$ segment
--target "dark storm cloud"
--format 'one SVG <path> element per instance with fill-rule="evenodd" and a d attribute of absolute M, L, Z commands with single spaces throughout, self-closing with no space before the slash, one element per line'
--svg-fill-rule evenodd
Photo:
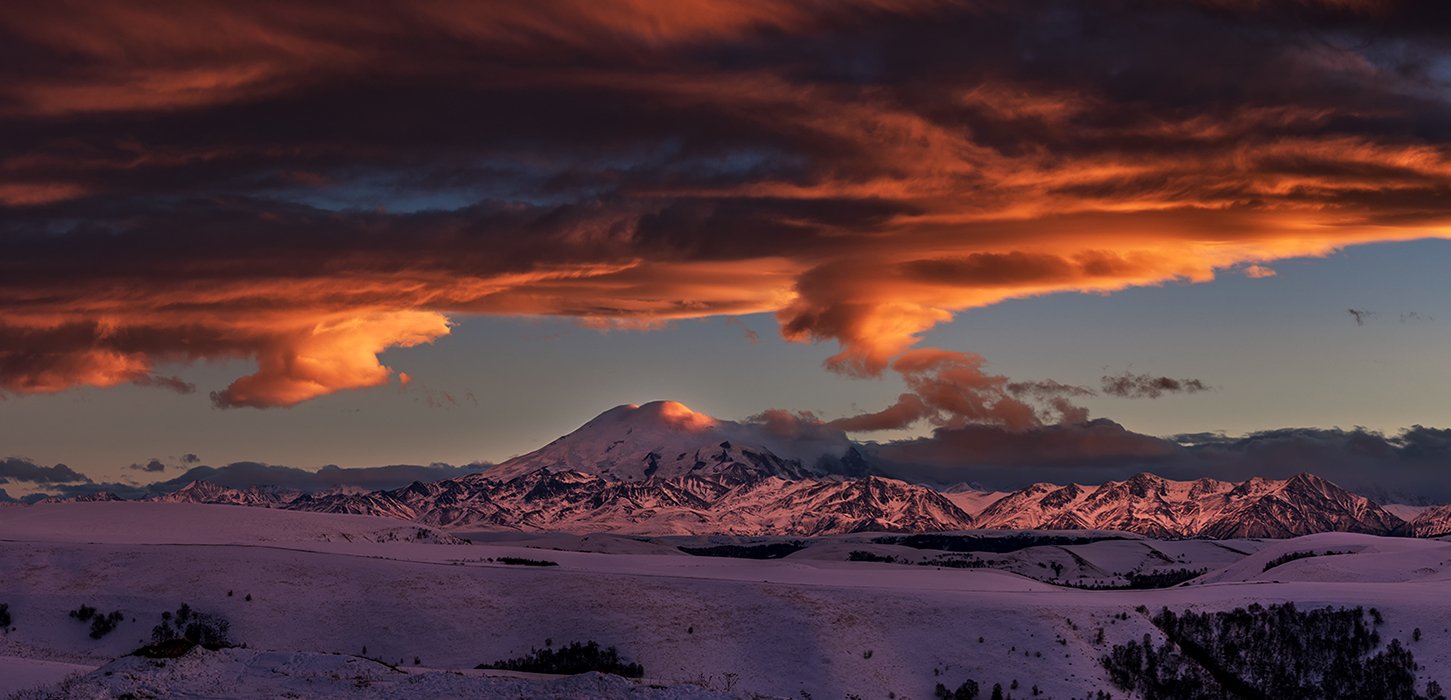
<path fill-rule="evenodd" d="M 165 471 L 166 465 L 158 459 L 154 458 L 143 464 L 139 463 L 134 463 L 128 466 L 127 469 L 138 471 L 153 473 L 157 473 Z"/>
<path fill-rule="evenodd" d="M 1240 480 L 1252 477 L 1286 478 L 1307 470 L 1343 486 L 1387 502 L 1433 503 L 1451 502 L 1451 430 L 1415 426 L 1393 436 L 1363 429 L 1281 429 L 1234 437 L 1209 434 L 1186 435 L 1168 439 L 1134 433 L 1113 422 L 1101 419 L 1082 424 L 1049 426 L 1027 431 L 1011 431 L 991 426 L 937 429 L 931 437 L 869 445 L 868 456 L 882 473 L 937 483 L 977 482 L 990 488 L 1011 489 L 1042 481 L 1096 483 L 1150 471 L 1170 478 Z"/>
<path fill-rule="evenodd" d="M 26 459 L 12 458 L 0 459 L 0 483 L 21 482 L 42 485 L 60 484 L 80 482 L 90 482 L 89 478 L 64 464 L 58 464 L 51 466 L 43 466 Z"/>
<path fill-rule="evenodd" d="M 1016 297 L 1212 279 L 1218 270 L 1270 271 L 1260 263 L 1367 242 L 1444 235 L 1451 189 L 1451 113 L 1444 82 L 1451 23 L 1443 2 L 845 0 L 841 2 L 480 3 L 428 0 L 404 5 L 163 2 L 139 4 L 9 3 L 0 15 L 0 393 L 29 394 L 132 383 L 192 392 L 184 381 L 155 374 L 157 364 L 251 358 L 258 372 L 208 393 L 217 407 L 285 407 L 339 390 L 381 385 L 393 374 L 377 355 L 447 336 L 450 319 L 465 314 L 556 314 L 603 326 L 650 327 L 672 319 L 774 312 L 787 339 L 838 343 L 830 368 L 857 375 L 880 375 L 955 312 Z M 914 413 L 946 423 L 974 415 L 1021 425 L 1082 418 L 1062 393 L 1033 408 L 988 374 L 980 396 L 927 391 L 860 425 L 889 425 Z"/>

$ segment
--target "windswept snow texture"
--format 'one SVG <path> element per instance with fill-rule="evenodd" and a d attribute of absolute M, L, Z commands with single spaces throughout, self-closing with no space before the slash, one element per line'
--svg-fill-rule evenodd
<path fill-rule="evenodd" d="M 47 689 L 20 694 L 16 700 L 93 700 L 97 698 L 228 698 L 241 691 L 254 698 L 299 698 L 365 700 L 414 700 L 420 698 L 507 698 L 521 700 L 745 700 L 753 697 L 739 693 L 716 692 L 689 685 L 656 687 L 615 676 L 595 673 L 559 678 L 452 673 L 437 671 L 403 670 L 361 657 L 314 653 L 274 652 L 228 649 L 212 652 L 197 648 L 183 658 L 161 661 L 125 656 L 86 675 Z"/>
<path fill-rule="evenodd" d="M 970 677 L 986 688 L 1039 685 L 1041 698 L 1079 698 L 1101 689 L 1117 696 L 1097 660 L 1116 642 L 1161 637 L 1136 606 L 1226 610 L 1254 602 L 1375 607 L 1385 617 L 1378 631 L 1385 643 L 1397 638 L 1415 653 L 1425 678 L 1451 684 L 1451 543 L 1334 533 L 1284 540 L 1162 541 L 1132 536 L 1079 545 L 1035 546 L 997 557 L 1008 570 L 943 568 L 846 560 L 855 549 L 926 560 L 934 551 L 874 543 L 880 534 L 848 534 L 808 540 L 806 548 L 779 561 L 687 556 L 670 545 L 713 538 L 656 538 L 491 532 L 487 541 L 464 546 L 383 537 L 397 522 L 380 518 L 168 503 L 69 503 L 0 509 L 0 570 L 7 574 L 0 597 L 14 616 L 14 630 L 0 636 L 0 657 L 101 667 L 139 646 L 162 613 L 183 603 L 231 621 L 232 636 L 248 649 L 167 662 L 165 668 L 129 658 L 56 691 L 54 697 L 111 697 L 138 687 L 165 698 L 491 696 L 467 677 L 475 665 L 524 654 L 549 641 L 599 641 L 646 667 L 645 687 L 609 678 L 483 680 L 506 697 L 622 697 L 619 693 L 666 686 L 657 696 L 691 697 L 693 687 L 796 698 L 931 697 L 936 682 L 954 687 Z M 1090 579 L 1100 574 L 1204 567 L 1209 572 L 1187 584 L 1162 590 L 1088 591 L 1057 586 L 1012 572 L 1046 579 L 1058 561 L 1064 579 Z M 66 613 L 83 604 L 124 613 L 119 627 L 103 639 L 91 639 Z M 1341 551 L 1264 570 L 1265 562 L 1298 550 Z M 508 566 L 499 557 L 527 557 L 558 562 L 547 568 Z M 365 654 L 420 675 L 402 675 L 354 656 Z"/>

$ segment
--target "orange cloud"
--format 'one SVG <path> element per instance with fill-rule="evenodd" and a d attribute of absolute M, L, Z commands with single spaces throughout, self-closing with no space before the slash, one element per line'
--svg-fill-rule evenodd
<path fill-rule="evenodd" d="M 451 320 L 473 314 L 565 316 L 602 328 L 653 328 L 677 319 L 773 312 L 787 340 L 837 343 L 829 368 L 861 377 L 900 371 L 912 391 L 891 408 L 851 419 L 861 431 L 917 419 L 1021 426 L 1085 416 L 1062 394 L 1023 394 L 982 369 L 980 357 L 917 348 L 923 333 L 962 311 L 1015 298 L 1209 280 L 1226 271 L 1264 278 L 1275 261 L 1366 243 L 1446 236 L 1451 229 L 1451 107 L 1431 65 L 1443 55 L 1444 17 L 1388 3 L 1191 2 L 1134 12 L 1097 3 L 1055 4 L 1058 22 L 1045 28 L 1038 3 L 892 1 L 479 4 L 435 0 L 391 8 L 308 7 L 200 2 L 91 7 L 59 2 L 0 13 L 0 33 L 25 68 L 0 83 L 0 392 L 24 394 L 150 381 L 158 364 L 250 358 L 258 370 L 211 394 L 219 406 L 288 406 L 333 392 L 387 382 L 380 352 L 441 339 Z M 1393 57 L 1363 49 L 1383 39 L 1402 47 Z M 1343 44 L 1306 40 L 1319 34 L 1347 37 Z"/>

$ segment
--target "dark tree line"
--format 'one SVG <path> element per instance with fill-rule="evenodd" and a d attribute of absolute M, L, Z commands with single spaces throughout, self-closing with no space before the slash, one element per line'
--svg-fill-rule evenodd
<path fill-rule="evenodd" d="M 784 557 L 801 550 L 807 546 L 805 542 L 798 541 L 751 545 L 722 545 L 698 547 L 679 546 L 678 550 L 694 556 L 725 557 L 755 559 L 775 559 Z"/>
<path fill-rule="evenodd" d="M 229 635 L 230 625 L 228 621 L 218 616 L 195 611 L 187 604 L 182 604 L 175 613 L 163 612 L 161 623 L 152 629 L 152 640 L 154 645 L 161 645 L 169 642 L 182 641 L 213 650 L 232 646 Z"/>
<path fill-rule="evenodd" d="M 1224 698 L 1272 698 L 1276 700 L 1356 700 L 1364 698 L 1394 698 L 1408 700 L 1446 700 L 1438 684 L 1432 681 L 1420 692 L 1416 686 L 1417 665 L 1411 652 L 1395 639 L 1382 649 L 1380 636 L 1364 609 L 1326 608 L 1302 611 L 1290 603 L 1266 607 L 1256 604 L 1228 612 L 1176 613 L 1165 608 L 1150 619 L 1168 640 L 1157 647 L 1150 636 L 1116 646 L 1101 660 L 1113 682 L 1122 689 L 1136 691 L 1147 700 L 1218 700 Z"/>
<path fill-rule="evenodd" d="M 508 565 L 524 566 L 547 567 L 558 566 L 558 563 L 550 560 L 534 559 L 520 557 L 503 556 L 496 558 L 496 562 Z"/>
<path fill-rule="evenodd" d="M 1313 551 L 1300 551 L 1287 553 L 1271 560 L 1264 565 L 1263 571 L 1269 571 L 1269 570 L 1290 562 L 1302 559 L 1320 556 L 1329 556 L 1343 554 L 1347 552 L 1331 551 L 1327 551 L 1322 553 L 1318 553 Z"/>
<path fill-rule="evenodd" d="M 84 604 L 69 612 L 69 616 L 78 621 L 90 623 L 89 637 L 99 640 L 115 629 L 124 619 L 124 614 L 118 610 L 103 615 L 95 608 Z"/>
<path fill-rule="evenodd" d="M 916 534 L 901 536 L 884 536 L 871 540 L 877 544 L 904 545 L 911 548 L 956 552 L 1008 553 L 1036 546 L 1061 546 L 1080 545 L 1109 540 L 1121 540 L 1126 538 L 1115 536 L 1100 537 L 1086 536 L 1036 535 L 988 536 L 962 536 L 935 534 Z"/>
<path fill-rule="evenodd" d="M 1203 575 L 1208 570 L 1204 569 L 1178 568 L 1145 573 L 1133 572 L 1126 575 L 1125 583 L 1085 583 L 1065 582 L 1060 585 L 1089 590 L 1130 590 L 1166 588 L 1175 586 Z"/>

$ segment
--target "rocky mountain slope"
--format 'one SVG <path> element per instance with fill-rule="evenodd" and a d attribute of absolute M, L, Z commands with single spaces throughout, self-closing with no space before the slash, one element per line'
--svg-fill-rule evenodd
<path fill-rule="evenodd" d="M 1408 523 L 1408 528 L 1413 535 L 1419 537 L 1438 537 L 1451 534 L 1451 505 L 1440 505 L 1422 511 Z"/>
<path fill-rule="evenodd" d="M 480 476 L 411 486 L 392 491 L 320 497 L 303 497 L 286 506 L 290 509 L 390 516 L 453 529 L 509 527 L 518 529 L 647 534 L 819 535 L 865 531 L 952 531 L 973 528 L 973 519 L 933 489 L 874 476 L 849 480 L 794 480 L 729 472 L 627 482 L 574 471 L 555 471 L 543 468 L 503 482 Z"/>
<path fill-rule="evenodd" d="M 1104 529 L 1128 531 L 1156 537 L 1279 538 L 1331 531 L 1385 534 L 1397 531 L 1404 523 L 1369 500 L 1306 472 L 1282 481 L 1253 478 L 1238 484 L 1208 479 L 1182 482 L 1169 480 L 1147 473 L 1097 486 L 1037 484 L 1004 496 L 977 514 L 980 528 L 1065 529 Z"/>
<path fill-rule="evenodd" d="M 151 499 L 159 502 L 180 503 L 203 503 L 271 507 L 283 506 L 303 495 L 301 491 L 263 487 L 254 487 L 246 489 L 227 488 L 207 481 L 199 480 L 187 484 L 176 491 Z"/>
<path fill-rule="evenodd" d="M 1255 478 L 1239 483 L 1212 480 L 1172 481 L 1148 473 L 1096 486 L 1042 483 L 1004 494 L 957 487 L 943 491 L 872 475 L 859 453 L 849 448 L 809 462 L 781 457 L 763 443 L 769 436 L 757 426 L 714 419 L 673 401 L 615 407 L 537 451 L 507 461 L 482 473 L 388 490 L 307 494 L 272 488 L 229 489 L 199 480 L 157 500 L 273 507 L 304 511 L 382 516 L 457 530 L 501 528 L 642 534 L 821 535 L 865 531 L 941 532 L 974 529 L 1074 530 L 1087 529 L 1127 531 L 1159 538 L 1283 538 L 1321 532 L 1402 533 L 1431 536 L 1451 533 L 1451 506 L 1427 510 L 1410 525 L 1371 501 L 1306 472 L 1280 481 Z"/>

